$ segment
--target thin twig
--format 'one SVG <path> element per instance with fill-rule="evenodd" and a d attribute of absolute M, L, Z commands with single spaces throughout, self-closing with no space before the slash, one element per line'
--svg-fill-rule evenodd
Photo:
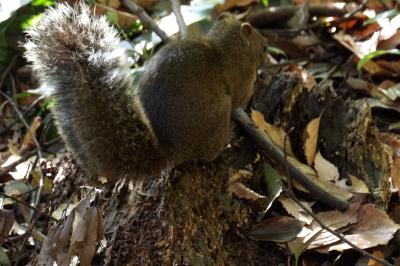
<path fill-rule="evenodd" d="M 24 110 L 22 114 L 25 116 L 42 100 L 46 97 L 42 95 L 36 99 L 26 110 Z M 1 131 L 0 130 L 0 135 L 3 134 L 9 130 L 17 123 L 18 119 L 15 119 L 14 121 L 9 124 L 6 128 Z"/>
<path fill-rule="evenodd" d="M 4 175 L 5 174 L 10 171 L 23 162 L 27 160 L 31 157 L 35 155 L 37 152 L 37 148 L 35 149 L 30 151 L 24 154 L 21 158 L 7 166 L 0 168 L 0 176 Z M 42 145 L 46 148 L 60 141 L 62 139 L 59 137 L 57 138 L 55 138 Z"/>
<path fill-rule="evenodd" d="M 285 134 L 284 139 L 284 151 L 283 149 L 284 155 L 284 159 L 285 157 L 286 162 L 285 166 L 287 175 L 289 174 L 288 164 L 287 155 L 287 142 L 289 135 L 294 129 L 294 127 L 293 127 Z M 289 190 L 293 191 L 292 188 L 292 184 L 291 179 L 288 175 L 288 186 Z"/>
<path fill-rule="evenodd" d="M 171 0 L 172 10 L 176 18 L 177 23 L 179 28 L 179 35 L 181 39 L 185 37 L 187 37 L 187 27 L 185 23 L 184 19 L 181 12 L 180 4 L 179 0 Z"/>
<path fill-rule="evenodd" d="M 355 14 L 362 11 L 366 8 L 366 3 L 367 5 L 368 0 L 363 0 L 363 1 L 357 8 L 346 14 L 341 18 L 333 22 L 336 24 L 342 23 L 342 22 L 347 20 L 355 16 Z"/>
<path fill-rule="evenodd" d="M 37 149 L 34 149 L 24 154 L 21 158 L 14 162 L 4 167 L 0 168 L 0 176 L 1 176 L 7 173 L 23 162 L 24 162 L 36 154 L 37 154 Z"/>
<path fill-rule="evenodd" d="M 16 61 L 16 59 L 18 55 L 14 55 L 11 61 L 10 62 L 7 67 L 2 74 L 0 78 L 0 88 L 1 88 L 4 82 L 6 77 L 14 65 Z"/>
<path fill-rule="evenodd" d="M 0 192 L 0 195 L 5 198 L 8 198 L 16 202 L 21 204 L 30 209 L 54 221 L 56 221 L 58 220 L 48 214 L 41 211 L 41 210 L 34 206 L 32 206 L 24 201 L 18 198 L 19 197 L 10 196 L 2 192 Z"/>
<path fill-rule="evenodd" d="M 36 146 L 36 150 L 38 157 L 39 161 L 42 157 L 43 158 L 41 150 L 41 147 L 35 135 L 32 131 L 30 126 L 29 126 L 21 112 L 15 102 L 5 93 L 1 91 L 0 90 L 0 94 L 7 99 L 7 100 L 13 107 L 19 118 L 23 124 L 24 124 L 32 138 Z M 35 206 L 39 205 L 42 189 L 43 191 L 44 183 L 44 177 L 43 173 L 41 173 L 41 177 L 39 183 L 39 188 L 37 192 L 35 201 L 34 202 Z M 32 212 L 32 216 L 33 218 L 33 214 Z"/>
<path fill-rule="evenodd" d="M 283 185 L 282 189 L 286 194 L 290 198 L 294 201 L 308 214 L 324 229 L 341 240 L 347 244 L 355 250 L 375 261 L 384 265 L 389 266 L 393 266 L 385 260 L 378 258 L 371 254 L 365 251 L 346 239 L 346 238 L 339 233 L 330 228 L 326 225 L 311 211 L 298 200 L 293 191 L 292 187 L 291 176 L 289 170 L 289 161 L 287 160 L 286 145 L 287 139 L 289 132 L 294 129 L 292 127 L 286 135 L 285 133 L 284 144 L 284 152 L 286 168 L 287 183 L 287 187 Z"/>
<path fill-rule="evenodd" d="M 43 143 L 43 146 L 46 148 L 52 145 L 61 141 L 63 139 L 60 137 L 56 137 L 58 138 L 55 138 L 49 141 Z"/>
<path fill-rule="evenodd" d="M 9 96 L 5 93 L 1 91 L 0 90 L 0 94 L 7 99 L 7 101 L 11 104 L 18 116 L 20 120 L 24 125 L 27 129 L 33 140 L 37 148 L 37 151 L 39 158 L 42 158 L 42 155 L 40 145 L 35 135 L 32 131 L 30 127 L 24 117 L 16 104 L 11 98 L 10 96 Z"/>
<path fill-rule="evenodd" d="M 233 115 L 235 119 L 242 125 L 248 134 L 252 137 L 255 142 L 263 148 L 268 156 L 274 159 L 277 163 L 283 167 L 286 165 L 284 155 L 281 149 L 274 144 L 267 134 L 256 126 L 254 124 L 245 112 L 240 107 L 234 111 Z M 343 211 L 347 209 L 350 205 L 350 203 L 325 190 L 324 188 L 313 182 L 310 178 L 306 176 L 298 169 L 292 164 L 288 162 L 288 170 L 291 176 L 308 190 L 312 196 L 329 206 Z"/>
<path fill-rule="evenodd" d="M 321 227 L 322 228 L 338 238 L 342 241 L 347 244 L 355 250 L 375 261 L 385 266 L 392 266 L 394 265 L 390 263 L 385 260 L 379 258 L 375 256 L 360 248 L 345 238 L 345 237 L 331 229 L 322 222 L 316 215 L 300 202 L 294 194 L 294 193 L 284 186 L 282 186 L 283 191 L 294 201 L 309 215 L 318 223 Z M 290 178 L 289 172 L 288 174 L 288 178 Z"/>
<path fill-rule="evenodd" d="M 166 33 L 158 27 L 158 26 L 150 16 L 145 12 L 143 8 L 137 5 L 134 1 L 128 0 L 122 0 L 123 5 L 128 8 L 131 12 L 138 16 L 139 18 L 146 27 L 154 31 L 161 39 L 164 43 L 166 43 L 170 41 L 170 39 Z"/>

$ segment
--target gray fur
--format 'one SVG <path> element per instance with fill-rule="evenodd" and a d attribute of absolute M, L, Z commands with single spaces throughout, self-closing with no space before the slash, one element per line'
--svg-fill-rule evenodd
<path fill-rule="evenodd" d="M 104 175 L 110 178 L 128 175 L 132 177 L 156 173 L 167 165 L 166 160 L 162 159 L 158 151 L 154 135 L 141 116 L 133 99 L 135 92 L 133 88 L 129 68 L 124 51 L 119 48 L 119 41 L 116 30 L 110 26 L 104 17 L 95 17 L 90 14 L 87 6 L 82 4 L 72 8 L 64 4 L 58 4 L 55 8 L 51 8 L 45 12 L 40 22 L 27 32 L 29 39 L 25 45 L 26 50 L 25 57 L 31 62 L 35 73 L 41 82 L 45 82 L 53 89 L 52 93 L 56 101 L 53 111 L 60 132 L 68 148 L 73 154 L 81 166 L 90 172 Z"/>
<path fill-rule="evenodd" d="M 53 112 L 68 149 L 74 154 L 80 164 L 90 172 L 104 175 L 109 178 L 127 176 L 135 178 L 159 173 L 165 167 L 194 159 L 213 160 L 223 148 L 229 135 L 231 109 L 245 105 L 252 94 L 257 68 L 262 64 L 264 40 L 249 27 L 243 32 L 241 23 L 231 18 L 226 18 L 217 22 L 207 37 L 173 42 L 165 46 L 149 61 L 138 89 L 133 88 L 126 56 L 120 48 L 117 33 L 106 21 L 104 17 L 97 17 L 90 15 L 88 8 L 82 4 L 72 8 L 63 4 L 59 4 L 54 8 L 49 9 L 37 26 L 27 32 L 29 39 L 25 46 L 27 59 L 33 64 L 33 68 L 40 81 L 52 86 L 56 102 Z"/>

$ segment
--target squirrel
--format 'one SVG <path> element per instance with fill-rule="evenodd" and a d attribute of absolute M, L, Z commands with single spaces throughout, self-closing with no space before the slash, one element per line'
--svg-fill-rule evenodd
<path fill-rule="evenodd" d="M 266 40 L 248 23 L 242 23 L 229 16 L 221 16 L 205 37 L 189 37 L 167 43 L 150 59 L 138 86 L 134 87 L 126 52 L 121 48 L 117 30 L 112 27 L 103 16 L 91 15 L 87 5 L 81 3 L 72 7 L 65 4 L 59 4 L 46 10 L 38 24 L 28 30 L 25 55 L 39 81 L 49 87 L 54 98 L 53 114 L 59 131 L 69 151 L 85 171 L 111 179 L 123 177 L 142 178 L 158 174 L 166 168 L 196 159 L 207 161 L 213 161 L 223 149 L 229 136 L 231 114 L 233 109 L 244 106 L 252 95 L 258 69 L 263 66 L 266 58 Z"/>

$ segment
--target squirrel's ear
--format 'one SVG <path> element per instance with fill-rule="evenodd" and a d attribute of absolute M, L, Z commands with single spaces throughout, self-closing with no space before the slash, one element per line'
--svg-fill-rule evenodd
<path fill-rule="evenodd" d="M 247 42 L 250 42 L 249 38 L 252 33 L 253 33 L 253 29 L 251 25 L 250 24 L 246 22 L 241 24 L 240 35 L 243 40 Z"/>

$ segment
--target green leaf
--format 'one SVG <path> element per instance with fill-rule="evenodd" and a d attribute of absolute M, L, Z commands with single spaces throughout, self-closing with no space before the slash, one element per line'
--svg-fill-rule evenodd
<path fill-rule="evenodd" d="M 15 54 L 15 50 L 11 47 L 17 47 L 15 39 L 22 39 L 23 31 L 34 24 L 38 21 L 42 12 L 49 6 L 54 4 L 54 0 L 33 0 L 32 2 L 29 0 L 21 0 L 17 6 L 14 2 L 19 2 L 10 0 L 2 1 L 0 0 L 1 3 L 0 14 L 0 67 L 8 65 L 12 56 Z M 7 7 L 8 3 L 13 3 Z M 26 3 L 31 2 L 30 5 Z"/>
<path fill-rule="evenodd" d="M 31 4 L 33 6 L 38 7 L 42 6 L 40 7 L 48 7 L 54 5 L 55 1 L 53 0 L 33 0 Z"/>
<path fill-rule="evenodd" d="M 264 210 L 263 209 L 263 213 L 266 213 L 271 206 L 277 197 L 278 198 L 282 191 L 282 184 L 281 180 L 282 180 L 281 176 L 273 167 L 268 164 L 264 164 L 264 179 L 267 186 L 267 191 L 268 199 L 269 199 Z"/>
<path fill-rule="evenodd" d="M 52 98 L 46 98 L 45 100 L 44 98 L 43 107 L 42 105 L 43 111 L 43 112 L 48 110 L 52 109 L 55 103 L 55 100 Z"/>
<path fill-rule="evenodd" d="M 368 19 L 369 20 L 364 21 L 363 26 L 366 26 L 374 23 L 379 19 L 387 18 L 391 18 L 395 16 L 400 13 L 399 10 L 395 9 L 390 9 L 392 10 L 389 10 L 382 12 L 378 14 L 372 18 Z"/>
<path fill-rule="evenodd" d="M 266 7 L 270 6 L 269 5 L 269 0 L 262 0 L 262 4 Z"/>
<path fill-rule="evenodd" d="M 267 49 L 268 53 L 272 54 L 281 55 L 285 57 L 287 57 L 286 53 L 282 50 L 276 47 L 270 46 L 269 45 Z"/>
<path fill-rule="evenodd" d="M 32 94 L 26 91 L 24 92 L 22 92 L 17 94 L 12 97 L 13 100 L 16 101 L 20 99 L 21 99 L 31 96 Z"/>
<path fill-rule="evenodd" d="M 26 19 L 26 20 L 22 22 L 20 26 L 21 26 L 21 29 L 25 30 L 38 23 L 38 22 L 42 16 L 42 14 L 38 14 Z"/>
<path fill-rule="evenodd" d="M 392 49 L 390 50 L 377 50 L 366 55 L 359 61 L 357 65 L 357 69 L 360 71 L 363 66 L 368 62 L 374 58 L 382 55 L 389 54 L 400 55 L 400 50 L 398 49 Z"/>

